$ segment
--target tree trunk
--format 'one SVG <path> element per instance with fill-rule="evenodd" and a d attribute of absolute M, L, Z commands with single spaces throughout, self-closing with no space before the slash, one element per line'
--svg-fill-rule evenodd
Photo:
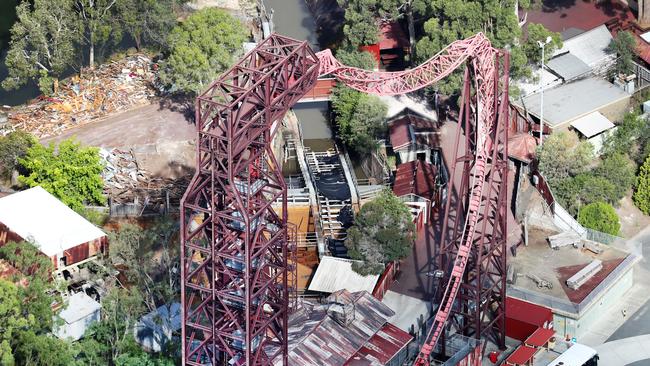
<path fill-rule="evenodd" d="M 412 0 L 407 3 L 407 19 L 409 36 L 410 50 L 411 53 L 410 58 L 410 62 L 412 66 L 415 62 L 416 52 L 416 45 L 413 14 L 412 4 Z"/>
<path fill-rule="evenodd" d="M 91 40 L 90 44 L 89 55 L 89 66 L 92 70 L 94 67 L 94 44 Z"/>

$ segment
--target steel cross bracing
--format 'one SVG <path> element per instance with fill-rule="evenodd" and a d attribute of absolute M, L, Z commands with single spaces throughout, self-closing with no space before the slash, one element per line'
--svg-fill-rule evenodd
<path fill-rule="evenodd" d="M 482 278 L 504 278 L 505 241 L 500 239 L 505 231 L 505 163 L 507 155 L 506 130 L 507 74 L 499 81 L 498 53 L 482 33 L 465 40 L 455 42 L 415 69 L 401 72 L 374 72 L 343 66 L 327 50 L 314 55 L 306 43 L 275 35 L 263 41 L 197 99 L 198 148 L 197 171 L 182 201 L 182 256 L 183 362 L 187 365 L 212 364 L 229 360 L 234 364 L 263 365 L 274 363 L 287 364 L 288 252 L 292 247 L 287 242 L 286 187 L 271 148 L 272 138 L 278 121 L 291 106 L 314 86 L 318 75 L 332 74 L 347 85 L 358 90 L 379 95 L 392 95 L 411 92 L 432 84 L 448 75 L 469 60 L 465 83 L 465 135 L 467 140 L 461 192 L 452 237 L 443 236 L 441 247 L 454 257 L 445 290 L 426 344 L 421 350 L 417 363 L 426 364 L 452 311 L 461 316 L 459 331 L 481 337 L 486 316 L 491 319 L 487 328 L 503 332 L 504 287 L 496 285 L 484 289 Z M 470 299 L 491 296 L 489 300 L 471 303 L 467 301 L 454 305 L 459 289 L 464 286 L 478 294 Z M 282 215 L 277 215 L 270 204 L 280 197 L 283 203 Z M 477 264 L 471 277 L 465 272 L 469 262 Z M 449 193 L 444 222 L 446 231 L 451 197 Z M 489 180 L 487 196 L 484 191 L 485 179 Z M 502 113 L 497 120 L 498 107 Z"/>
<path fill-rule="evenodd" d="M 431 353 L 441 336 L 452 312 L 463 318 L 457 321 L 458 331 L 480 337 L 489 332 L 500 347 L 505 343 L 505 249 L 507 200 L 505 196 L 507 177 L 507 108 L 508 64 L 506 55 L 504 65 L 499 65 L 500 52 L 492 47 L 489 41 L 481 32 L 473 37 L 453 43 L 421 65 L 413 69 L 399 72 L 375 72 L 344 66 L 333 57 L 330 50 L 319 52 L 321 74 L 331 73 L 348 86 L 360 91 L 381 95 L 393 95 L 411 92 L 432 84 L 447 76 L 468 60 L 470 65 L 465 74 L 465 86 L 463 95 L 466 145 L 462 183 L 458 187 L 450 186 L 444 221 L 443 238 L 440 248 L 448 259 L 451 254 L 455 254 L 448 276 L 448 280 L 426 341 L 419 353 L 416 364 L 421 365 L 428 364 Z M 464 190 L 457 200 L 456 222 L 451 233 L 448 232 L 453 188 Z M 461 288 L 464 300 L 455 302 Z M 503 79 L 499 79 L 499 68 L 505 70 Z M 466 271 L 469 261 L 476 268 Z M 487 192 L 484 186 L 489 180 Z"/>
<path fill-rule="evenodd" d="M 262 42 L 216 81 L 197 99 L 196 118 L 198 131 L 197 150 L 197 170 L 182 200 L 181 230 L 182 250 L 182 351 L 183 365 L 220 365 L 230 363 L 236 365 L 268 365 L 278 361 L 287 365 L 287 326 L 289 298 L 289 251 L 295 245 L 288 243 L 287 220 L 287 188 L 272 149 L 271 141 L 281 119 L 288 109 L 314 86 L 318 76 L 318 60 L 306 42 L 273 35 Z M 277 214 L 271 206 L 278 198 L 282 203 L 282 212 Z"/>

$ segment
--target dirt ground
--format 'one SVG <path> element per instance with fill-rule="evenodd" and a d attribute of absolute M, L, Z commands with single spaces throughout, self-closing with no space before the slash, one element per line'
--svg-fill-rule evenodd
<path fill-rule="evenodd" d="M 194 124 L 186 119 L 185 115 L 180 111 L 173 109 L 163 108 L 158 104 L 154 104 L 136 108 L 122 113 L 116 114 L 104 119 L 66 131 L 62 135 L 42 140 L 43 143 L 58 142 L 67 138 L 73 137 L 85 145 L 132 150 L 140 166 L 154 175 L 163 177 L 176 178 L 192 172 L 195 164 L 195 141 L 197 133 Z"/>
<path fill-rule="evenodd" d="M 621 231 L 620 236 L 627 238 L 631 238 L 650 225 L 650 216 L 644 215 L 634 204 L 631 198 L 631 194 L 630 194 L 621 200 L 620 207 L 615 210 L 619 216 L 621 224 Z"/>

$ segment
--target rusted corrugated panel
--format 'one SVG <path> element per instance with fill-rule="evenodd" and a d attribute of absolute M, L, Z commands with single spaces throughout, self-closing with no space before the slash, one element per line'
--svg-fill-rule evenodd
<path fill-rule="evenodd" d="M 84 260 L 89 258 L 89 243 L 88 242 L 81 244 L 64 251 L 64 254 L 66 258 L 66 265 L 70 265 Z"/>
<path fill-rule="evenodd" d="M 391 323 L 387 323 L 365 344 L 359 350 L 345 365 L 352 366 L 360 366 L 364 365 L 379 366 L 387 364 L 392 359 L 405 347 L 410 343 L 413 338 L 410 334 L 398 328 Z"/>
<path fill-rule="evenodd" d="M 105 252 L 107 247 L 107 238 L 108 237 L 105 236 L 98 238 L 88 242 L 89 246 L 89 251 L 88 256 L 91 257 Z"/>
<path fill-rule="evenodd" d="M 0 247 L 8 242 L 19 242 L 23 241 L 23 238 L 22 238 L 17 234 L 9 230 L 7 226 L 1 223 L 0 224 Z"/>
<path fill-rule="evenodd" d="M 346 290 L 341 290 L 328 297 L 329 303 L 354 304 L 354 319 L 348 326 L 343 326 L 328 315 L 327 310 L 329 305 L 321 305 L 305 304 L 303 308 L 291 316 L 288 338 L 290 348 L 289 353 L 289 364 L 301 366 L 324 365 L 338 366 L 343 365 L 387 323 L 387 319 L 395 314 L 392 310 L 365 291 L 352 294 Z M 276 358 L 276 364 L 282 361 Z"/>

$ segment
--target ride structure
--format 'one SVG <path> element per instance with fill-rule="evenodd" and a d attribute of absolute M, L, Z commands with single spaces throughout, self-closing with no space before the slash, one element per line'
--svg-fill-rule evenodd
<path fill-rule="evenodd" d="M 197 98 L 196 117 L 198 131 L 196 172 L 181 202 L 182 349 L 184 365 L 226 364 L 241 365 L 288 364 L 287 322 L 289 311 L 289 273 L 296 268 L 288 259 L 295 248 L 287 229 L 287 189 L 271 146 L 283 114 L 314 86 L 318 77 L 329 74 L 355 90 L 380 95 L 396 95 L 415 91 L 437 82 L 465 64 L 462 104 L 454 157 L 437 252 L 438 268 L 443 270 L 447 284 L 439 299 L 434 299 L 439 305 L 432 327 L 416 361 L 418 365 L 427 364 L 448 324 L 456 332 L 478 338 L 487 337 L 501 347 L 505 342 L 505 286 L 507 186 L 508 55 L 492 47 L 486 37 L 480 33 L 470 38 L 453 43 L 418 67 L 402 72 L 376 72 L 346 66 L 337 61 L 328 49 L 315 54 L 306 43 L 274 34 L 260 43 Z M 276 200 L 283 203 L 279 214 L 271 206 Z"/>

